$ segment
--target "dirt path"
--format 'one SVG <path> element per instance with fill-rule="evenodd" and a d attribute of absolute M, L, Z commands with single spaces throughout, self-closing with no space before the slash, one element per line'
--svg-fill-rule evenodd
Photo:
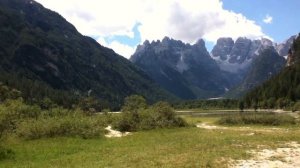
<path fill-rule="evenodd" d="M 111 126 L 109 126 L 105 128 L 108 132 L 109 133 L 104 136 L 108 138 L 121 137 L 126 136 L 131 134 L 132 133 L 128 132 L 123 133 L 119 131 L 115 130 L 113 130 Z"/>
<path fill-rule="evenodd" d="M 249 151 L 253 156 L 254 157 L 248 160 L 242 160 L 230 161 L 232 162 L 231 167 L 234 168 L 293 168 L 300 167 L 300 145 L 296 142 L 290 142 L 283 145 L 284 147 L 279 148 L 275 149 L 265 149 L 258 151 L 254 151 L 256 150 Z"/>
<path fill-rule="evenodd" d="M 210 125 L 207 123 L 200 123 L 196 125 L 196 127 L 206 129 L 212 130 L 219 129 L 228 129 L 228 127 L 217 126 L 215 125 Z"/>

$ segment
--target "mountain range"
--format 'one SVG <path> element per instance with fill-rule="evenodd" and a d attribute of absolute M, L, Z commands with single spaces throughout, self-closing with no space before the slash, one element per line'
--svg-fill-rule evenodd
<path fill-rule="evenodd" d="M 137 47 L 136 51 L 130 59 L 131 61 L 142 69 L 153 79 L 165 89 L 179 97 L 185 99 L 224 97 L 234 98 L 239 97 L 279 72 L 283 68 L 286 63 L 285 59 L 288 54 L 288 50 L 291 46 L 295 36 L 292 36 L 286 41 L 280 44 L 273 43 L 271 40 L 264 38 L 257 40 L 253 40 L 243 37 L 237 38 L 235 42 L 232 38 L 222 38 L 218 39 L 210 54 L 206 49 L 204 41 L 201 39 L 193 45 L 184 43 L 180 40 L 176 40 L 166 37 L 161 41 L 146 41 Z"/>
<path fill-rule="evenodd" d="M 221 70 L 218 65 L 211 57 L 209 53 L 206 49 L 204 41 L 200 40 L 196 43 L 194 45 L 186 44 L 178 40 L 174 40 L 166 37 L 161 41 L 152 41 L 154 42 L 145 41 L 143 45 L 138 46 L 135 53 L 130 60 L 142 69 L 164 88 L 179 97 L 185 99 L 191 99 L 211 97 L 217 96 L 225 92 L 226 89 L 232 86 L 232 82 L 229 78 L 230 74 L 222 71 Z"/>

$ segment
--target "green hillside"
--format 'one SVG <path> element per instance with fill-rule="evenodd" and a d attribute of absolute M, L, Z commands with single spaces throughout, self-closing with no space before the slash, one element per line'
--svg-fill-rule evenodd
<path fill-rule="evenodd" d="M 119 107 L 125 97 L 134 94 L 138 94 L 146 97 L 148 101 L 153 102 L 159 100 L 165 100 L 176 99 L 175 97 L 163 90 L 150 79 L 146 74 L 124 58 L 120 56 L 110 49 L 100 45 L 92 38 L 81 35 L 74 26 L 69 23 L 62 17 L 58 14 L 45 8 L 41 5 L 34 1 L 28 0 L 0 0 L 0 81 L 8 85 L 21 91 L 24 98 L 28 101 L 38 101 L 46 97 L 50 98 L 57 103 L 70 106 L 75 101 L 76 97 L 84 97 L 88 95 L 100 99 L 109 103 L 111 107 Z"/>

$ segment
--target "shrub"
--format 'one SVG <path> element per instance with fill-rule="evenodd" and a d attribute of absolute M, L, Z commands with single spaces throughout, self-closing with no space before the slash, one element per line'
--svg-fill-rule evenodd
<path fill-rule="evenodd" d="M 43 111 L 41 115 L 44 117 L 59 117 L 71 115 L 75 112 L 77 111 L 81 111 L 79 109 L 71 110 L 66 109 L 59 107 L 55 107 L 57 108 L 53 108 Z"/>
<path fill-rule="evenodd" d="M 78 109 L 72 110 L 65 109 L 58 107 L 54 108 L 50 108 L 47 110 L 41 110 L 40 106 L 32 105 L 28 105 L 24 104 L 22 98 L 17 100 L 8 100 L 3 103 L 0 107 L 0 137 L 8 132 L 13 133 L 17 133 L 17 135 L 26 139 L 35 139 L 44 137 L 65 136 L 77 136 L 85 138 L 100 137 L 104 132 L 104 127 L 108 124 L 108 116 L 100 116 L 96 115 L 92 116 L 87 116 L 83 111 Z M 111 121 L 113 120 L 112 116 L 109 120 Z"/>
<path fill-rule="evenodd" d="M 150 120 L 151 118 L 154 122 L 154 128 L 173 127 L 180 127 L 185 126 L 187 125 L 182 118 L 176 116 L 174 109 L 167 103 L 165 102 L 158 102 L 151 107 L 149 111 L 150 115 Z"/>
<path fill-rule="evenodd" d="M 185 121 L 181 118 L 176 116 L 174 110 L 168 103 L 164 102 L 159 102 L 148 108 L 146 108 L 147 106 L 145 103 L 145 101 L 136 96 L 133 98 L 127 98 L 124 105 L 123 110 L 122 116 L 120 120 L 116 125 L 117 128 L 121 131 L 128 131 L 147 130 L 157 128 L 183 127 L 187 125 Z M 136 108 L 133 107 L 136 106 Z"/>
<path fill-rule="evenodd" d="M 3 109 L 4 114 L 11 118 L 12 119 L 20 119 L 29 118 L 33 118 L 37 119 L 38 117 L 42 112 L 39 106 L 35 105 L 26 105 L 23 101 L 23 99 L 18 99 L 16 100 L 9 100 L 5 101 L 2 107 Z"/>
<path fill-rule="evenodd" d="M 121 131 L 123 132 L 128 131 L 137 131 L 139 126 L 139 124 L 141 121 L 141 112 L 147 108 L 147 104 L 145 99 L 141 96 L 135 95 L 131 95 L 133 96 L 126 97 L 125 100 L 124 104 L 121 110 L 123 112 L 120 120 L 117 124 L 116 122 L 116 127 Z"/>
<path fill-rule="evenodd" d="M 18 124 L 22 120 L 32 118 L 37 119 L 41 113 L 41 109 L 37 106 L 32 106 L 24 104 L 22 99 L 17 99 L 19 100 L 9 100 L 5 101 L 1 106 L 0 104 L 0 137 L 9 132 L 13 132 L 16 128 Z"/>
<path fill-rule="evenodd" d="M 239 108 L 242 113 L 244 110 L 244 103 L 245 102 L 241 101 L 239 103 Z"/>
<path fill-rule="evenodd" d="M 103 120 L 99 120 L 99 118 L 95 117 L 91 117 L 85 116 L 81 114 L 74 114 L 76 115 L 71 115 L 59 117 L 53 117 L 41 118 L 38 120 L 33 120 L 31 119 L 25 120 L 18 125 L 17 135 L 26 139 L 35 139 L 47 137 L 68 136 L 76 136 L 84 138 L 91 138 L 103 136 L 104 132 Z"/>
<path fill-rule="evenodd" d="M 13 101 L 6 101 L 5 103 L 0 106 L 0 136 L 2 137 L 4 134 L 13 130 L 16 128 L 16 123 L 20 117 L 21 116 L 21 112 L 22 112 L 26 111 L 23 109 L 24 107 L 21 101 L 14 101 L 18 105 L 13 105 L 15 104 L 11 102 Z M 23 107 L 18 107 L 21 106 Z"/>
<path fill-rule="evenodd" d="M 296 102 L 293 106 L 292 111 L 300 111 L 300 101 Z"/>
<path fill-rule="evenodd" d="M 125 111 L 122 115 L 121 120 L 120 118 L 119 122 L 115 123 L 116 124 L 115 126 L 118 130 L 122 132 L 131 131 L 137 131 L 138 123 L 140 123 L 135 121 L 130 113 L 125 113 Z"/>
<path fill-rule="evenodd" d="M 278 108 L 282 109 L 286 108 L 290 106 L 291 102 L 289 99 L 285 98 L 279 98 L 278 100 L 277 98 L 277 103 L 276 103 L 278 107 Z"/>
<path fill-rule="evenodd" d="M 147 108 L 147 104 L 145 99 L 141 96 L 137 95 L 131 95 L 133 96 L 126 97 L 125 100 L 124 104 L 121 111 L 124 112 L 137 113 L 139 111 Z"/>
<path fill-rule="evenodd" d="M 80 104 L 78 104 L 81 109 L 90 114 L 93 113 L 95 113 L 97 111 L 101 111 L 102 107 L 101 106 L 101 102 L 97 99 L 93 97 L 88 97 L 83 99 L 78 103 Z"/>
<path fill-rule="evenodd" d="M 43 109 L 49 110 L 50 109 L 57 106 L 51 99 L 46 97 L 47 98 L 42 99 L 39 103 L 39 106 Z"/>

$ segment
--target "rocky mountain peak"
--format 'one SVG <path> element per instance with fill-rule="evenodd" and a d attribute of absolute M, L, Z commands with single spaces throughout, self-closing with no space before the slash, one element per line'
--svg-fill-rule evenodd
<path fill-rule="evenodd" d="M 213 57 L 218 57 L 222 60 L 226 60 L 228 56 L 229 56 L 234 44 L 234 42 L 232 38 L 220 38 L 217 40 L 217 44 L 214 47 L 211 53 Z"/>
<path fill-rule="evenodd" d="M 166 37 L 161 41 L 151 42 L 151 44 L 147 46 L 143 45 L 138 46 L 137 50 L 133 55 L 130 60 L 145 71 L 150 76 L 159 83 L 166 89 L 178 96 L 184 98 L 195 98 L 215 96 L 220 93 L 224 92 L 225 88 L 229 87 L 227 82 L 222 75 L 218 66 L 214 60 L 210 56 L 205 46 L 205 43 L 203 39 L 199 39 L 194 45 L 186 44 L 179 40 L 176 40 Z"/>
<path fill-rule="evenodd" d="M 149 40 L 145 40 L 143 44 L 144 45 L 150 45 L 150 44 Z"/>
<path fill-rule="evenodd" d="M 205 47 L 205 41 L 203 39 L 199 39 L 195 44 L 197 46 Z"/>
<path fill-rule="evenodd" d="M 166 36 L 166 37 L 163 38 L 162 43 L 163 44 L 169 44 L 170 41 L 171 43 L 171 39 L 170 38 Z"/>
<path fill-rule="evenodd" d="M 244 62 L 246 59 L 248 55 L 249 50 L 251 46 L 251 40 L 243 37 L 239 37 L 236 41 L 231 51 L 229 60 L 227 61 L 230 63 L 236 63 L 240 64 Z"/>
<path fill-rule="evenodd" d="M 296 39 L 296 35 L 292 36 L 288 39 L 282 43 L 278 44 L 275 45 L 276 50 L 280 56 L 286 57 L 288 55 L 289 49 L 290 49 L 292 45 L 294 40 Z"/>
<path fill-rule="evenodd" d="M 299 36 L 294 36 L 294 39 L 292 39 L 293 41 L 292 46 L 291 44 L 289 51 L 288 49 L 287 64 L 285 65 L 290 66 L 296 64 L 298 64 L 300 61 L 300 56 L 298 51 L 296 50 L 299 50 L 300 38 Z M 299 34 L 300 36 L 300 33 Z"/>
<path fill-rule="evenodd" d="M 262 46 L 273 46 L 274 45 L 272 41 L 266 38 L 262 38 L 261 41 Z"/>
<path fill-rule="evenodd" d="M 270 39 L 263 38 L 259 40 L 252 40 L 245 37 L 240 37 L 234 42 L 232 38 L 222 38 L 218 39 L 217 43 L 213 49 L 211 53 L 212 58 L 214 58 L 219 65 L 222 70 L 230 72 L 237 73 L 241 70 L 243 71 L 244 70 L 249 67 L 250 63 L 251 63 L 253 58 L 257 57 L 263 50 L 269 48 L 273 49 L 273 43 Z"/>

